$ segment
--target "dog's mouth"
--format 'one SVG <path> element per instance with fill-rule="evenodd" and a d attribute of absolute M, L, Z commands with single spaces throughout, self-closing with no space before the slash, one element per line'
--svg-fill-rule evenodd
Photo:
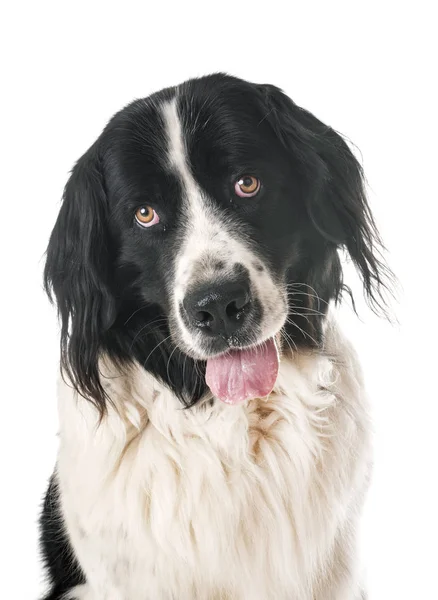
<path fill-rule="evenodd" d="M 273 337 L 260 344 L 242 349 L 233 349 L 227 352 L 208 359 L 206 370 L 206 382 L 213 394 L 227 404 L 239 404 L 253 398 L 263 398 L 269 395 L 273 389 L 277 378 L 279 367 L 279 352 L 276 340 Z"/>

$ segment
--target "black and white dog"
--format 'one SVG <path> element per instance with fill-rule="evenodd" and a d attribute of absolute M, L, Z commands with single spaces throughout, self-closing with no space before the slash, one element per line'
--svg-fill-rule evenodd
<path fill-rule="evenodd" d="M 56 299 L 62 324 L 61 349 L 62 378 L 59 390 L 60 444 L 56 468 L 47 493 L 41 521 L 43 553 L 51 586 L 45 600 L 354 600 L 364 597 L 355 556 L 357 521 L 369 477 L 370 455 L 367 404 L 356 354 L 338 329 L 328 305 L 339 301 L 344 287 L 338 249 L 345 248 L 363 279 L 365 292 L 373 307 L 380 305 L 386 270 L 376 253 L 380 241 L 365 197 L 361 167 L 342 138 L 271 85 L 257 85 L 219 74 L 189 81 L 130 104 L 113 117 L 99 138 L 74 167 L 48 247 L 45 275 L 46 290 Z"/>

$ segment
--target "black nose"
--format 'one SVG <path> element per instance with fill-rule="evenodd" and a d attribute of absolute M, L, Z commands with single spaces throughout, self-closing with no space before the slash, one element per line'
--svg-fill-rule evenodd
<path fill-rule="evenodd" d="M 249 285 L 245 283 L 235 282 L 226 282 L 220 285 L 214 285 L 195 290 L 185 296 L 183 306 L 191 324 L 196 327 L 202 329 L 208 334 L 228 337 L 237 331 L 242 325 L 250 310 L 251 300 Z"/>

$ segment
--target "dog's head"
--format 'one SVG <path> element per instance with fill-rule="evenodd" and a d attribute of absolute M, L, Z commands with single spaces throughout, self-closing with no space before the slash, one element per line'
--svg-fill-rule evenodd
<path fill-rule="evenodd" d="M 214 75 L 169 88 L 130 105 L 114 116 L 96 142 L 76 164 L 65 190 L 63 203 L 48 246 L 45 280 L 48 292 L 54 291 L 62 323 L 62 365 L 77 390 L 103 410 L 107 399 L 100 379 L 98 361 L 103 352 L 120 363 L 136 360 L 170 387 L 189 406 L 206 393 L 205 374 L 215 394 L 232 402 L 268 392 L 276 374 L 278 346 L 319 345 L 322 339 L 322 325 L 329 301 L 339 299 L 343 287 L 338 248 L 346 248 L 362 277 L 366 294 L 374 307 L 379 305 L 384 268 L 375 253 L 379 240 L 366 199 L 360 165 L 341 136 L 294 103 L 275 86 L 253 84 L 225 75 Z"/>

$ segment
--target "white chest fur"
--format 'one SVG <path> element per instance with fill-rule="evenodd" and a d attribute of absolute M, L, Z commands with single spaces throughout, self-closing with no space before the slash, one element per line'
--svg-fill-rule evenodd
<path fill-rule="evenodd" d="M 208 403 L 191 410 L 184 410 L 170 392 L 140 368 L 107 381 L 116 406 L 98 427 L 94 409 L 63 384 L 60 395 L 61 440 L 58 463 L 58 475 L 64 516 L 73 547 L 89 582 L 74 597 L 90 600 L 352 600 L 359 597 L 354 564 L 354 526 L 367 479 L 369 456 L 366 408 L 359 368 L 352 350 L 333 328 L 327 332 L 327 355 L 303 353 L 282 361 L 276 389 L 268 400 L 255 400 L 239 407 Z"/>

